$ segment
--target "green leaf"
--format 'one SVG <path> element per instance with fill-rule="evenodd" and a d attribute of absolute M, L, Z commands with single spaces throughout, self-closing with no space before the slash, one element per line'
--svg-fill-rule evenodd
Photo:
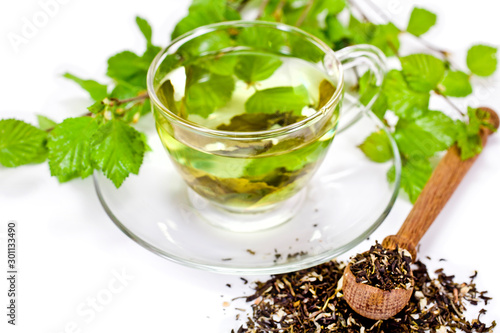
<path fill-rule="evenodd" d="M 230 76 L 223 76 L 212 73 L 198 67 L 192 66 L 185 69 L 188 80 L 186 83 L 186 91 L 184 99 L 186 107 L 188 108 L 190 114 L 197 114 L 205 118 L 206 118 L 216 109 L 224 106 L 231 98 L 235 86 L 234 79 Z"/>
<path fill-rule="evenodd" d="M 110 95 L 110 97 L 120 100 L 131 98 L 138 96 L 139 94 L 144 92 L 145 90 L 142 86 L 138 86 L 130 84 L 126 81 L 119 81 L 115 86 Z"/>
<path fill-rule="evenodd" d="M 41 130 L 46 131 L 53 129 L 57 124 L 55 121 L 45 116 L 41 115 L 37 115 L 38 126 Z"/>
<path fill-rule="evenodd" d="M 343 24 L 340 21 L 335 15 L 331 15 L 326 18 L 326 33 L 331 42 L 338 42 L 344 39 L 349 38 L 353 35 L 352 34 L 350 30 Z"/>
<path fill-rule="evenodd" d="M 149 23 L 144 19 L 138 16 L 136 18 L 136 22 L 140 30 L 144 36 L 148 44 L 151 44 L 152 42 L 152 29 Z"/>
<path fill-rule="evenodd" d="M 468 50 L 467 57 L 467 65 L 471 72 L 479 76 L 489 76 L 493 74 L 496 70 L 497 66 L 497 48 L 485 45 L 474 45 Z"/>
<path fill-rule="evenodd" d="M 294 114 L 301 115 L 301 112 L 304 107 L 310 105 L 310 100 L 307 88 L 302 85 L 295 87 L 276 87 L 258 91 L 249 98 L 245 104 L 246 113 L 274 113 L 278 111 L 285 112 L 293 111 Z"/>
<path fill-rule="evenodd" d="M 417 118 L 422 115 L 428 108 L 430 96 L 430 93 L 424 93 L 415 91 L 409 88 L 408 84 L 404 78 L 402 72 L 396 70 L 392 70 L 388 72 L 384 81 L 382 90 L 387 99 L 387 105 L 389 109 L 395 112 L 398 117 L 409 119 Z"/>
<path fill-rule="evenodd" d="M 383 120 L 388 109 L 388 104 L 386 95 L 382 94 L 381 93 L 372 106 L 371 111 L 381 120 Z"/>
<path fill-rule="evenodd" d="M 237 40 L 239 44 L 252 47 L 256 49 L 267 50 L 279 50 L 285 43 L 285 37 L 282 31 L 272 29 L 268 29 L 260 27 L 248 27 L 241 30 L 237 36 Z"/>
<path fill-rule="evenodd" d="M 397 54 L 400 47 L 400 43 L 399 38 L 400 30 L 391 22 L 384 25 L 376 25 L 373 35 L 369 43 L 377 47 L 384 52 L 385 56 L 392 56 Z"/>
<path fill-rule="evenodd" d="M 117 54 L 108 59 L 108 63 L 107 76 L 108 76 L 114 79 L 127 82 L 132 85 L 131 79 L 138 76 L 144 76 L 144 86 L 145 84 L 145 78 L 149 67 L 149 63 L 144 62 L 142 58 L 136 54 L 132 52 L 128 51 L 124 51 Z"/>
<path fill-rule="evenodd" d="M 309 13 L 312 16 L 317 17 L 317 16 L 325 11 L 327 11 L 329 15 L 335 15 L 341 12 L 346 6 L 346 0 L 316 0 L 313 4 Z"/>
<path fill-rule="evenodd" d="M 86 80 L 79 78 L 74 75 L 69 73 L 66 73 L 62 76 L 73 81 L 77 83 L 82 88 L 88 92 L 90 96 L 93 100 L 98 101 L 103 99 L 107 97 L 107 86 L 99 83 L 93 80 Z"/>
<path fill-rule="evenodd" d="M 189 12 L 187 16 L 180 20 L 175 27 L 170 38 L 174 39 L 181 35 L 201 26 L 213 23 L 224 21 L 226 13 L 226 0 L 194 0 L 189 8 Z M 232 13 L 230 10 L 228 14 Z"/>
<path fill-rule="evenodd" d="M 373 133 L 365 139 L 365 140 L 359 147 L 367 157 L 371 160 L 375 162 L 381 163 L 389 161 L 393 158 L 393 152 L 391 144 L 389 139 L 387 135 L 384 131 L 380 130 Z"/>
<path fill-rule="evenodd" d="M 282 61 L 277 57 L 270 56 L 268 57 L 252 55 L 241 55 L 237 64 L 235 68 L 235 73 L 238 78 L 248 83 L 253 83 L 264 80 L 272 76 L 275 71 L 282 65 Z"/>
<path fill-rule="evenodd" d="M 55 176 L 62 182 L 78 177 L 84 178 L 92 174 L 93 170 L 90 157 L 91 153 L 91 139 L 98 127 L 96 120 L 90 117 L 79 117 L 77 118 L 68 118 L 54 128 L 49 135 L 49 140 L 47 145 L 49 149 L 49 165 L 52 176 Z"/>
<path fill-rule="evenodd" d="M 417 7 L 413 9 L 406 31 L 416 36 L 419 36 L 427 32 L 431 27 L 435 25 L 437 19 L 437 15 L 425 9 Z"/>
<path fill-rule="evenodd" d="M 370 22 L 362 22 L 358 20 L 355 16 L 351 15 L 350 18 L 348 27 L 352 34 L 351 38 L 354 44 L 358 44 L 367 43 L 372 40 L 374 34 L 376 29 L 376 25 Z"/>
<path fill-rule="evenodd" d="M 346 0 L 314 0 L 309 10 L 305 19 L 300 27 L 306 30 L 310 29 L 320 31 L 326 27 L 326 17 L 336 15 L 344 9 L 346 5 Z M 305 1 L 295 1 L 295 3 L 291 3 L 290 6 L 286 7 L 286 14 L 285 16 L 289 24 L 296 25 L 298 20 L 303 14 L 309 4 Z M 301 4 L 302 6 L 297 6 L 297 4 Z"/>
<path fill-rule="evenodd" d="M 132 127 L 119 120 L 113 119 L 100 128 L 92 139 L 92 150 L 91 157 L 93 166 L 102 171 L 106 177 L 112 181 L 116 187 L 120 186 L 130 173 L 138 174 L 145 152 L 145 146 L 142 134 Z"/>
<path fill-rule="evenodd" d="M 442 82 L 438 86 L 437 88 L 440 94 L 447 96 L 454 97 L 466 97 L 472 93 L 472 88 L 471 84 L 469 80 L 469 75 L 461 71 L 455 71 L 449 70 L 446 74 Z"/>
<path fill-rule="evenodd" d="M 225 56 L 219 57 L 202 58 L 195 62 L 194 64 L 211 72 L 218 75 L 227 76 L 233 75 L 238 60 L 237 57 L 231 56 Z"/>
<path fill-rule="evenodd" d="M 462 161 L 475 156 L 481 152 L 483 147 L 480 135 L 479 136 L 481 126 L 487 127 L 496 132 L 496 130 L 488 121 L 490 114 L 480 109 L 468 107 L 468 123 L 459 122 L 457 128 L 458 133 L 457 144 L 460 149 Z"/>
<path fill-rule="evenodd" d="M 455 142 L 457 135 L 455 122 L 441 112 L 437 111 L 428 111 L 424 116 L 412 121 L 399 120 L 394 133 L 394 137 L 403 156 L 410 160 L 415 158 L 432 157 L 438 152 L 445 150 Z"/>
<path fill-rule="evenodd" d="M 372 71 L 366 71 L 359 79 L 358 83 L 359 87 L 360 102 L 364 105 L 367 105 L 379 90 L 380 89 L 376 84 L 376 77 L 374 76 Z"/>
<path fill-rule="evenodd" d="M 22 121 L 14 119 L 2 119 L 0 122 L 0 164 L 6 167 L 16 167 L 22 165 L 33 163 L 41 163 L 46 159 L 47 155 L 46 143 L 47 135 L 45 131 Z"/>
<path fill-rule="evenodd" d="M 196 61 L 200 56 L 200 54 L 219 53 L 221 49 L 227 48 L 233 46 L 233 41 L 230 36 L 226 31 L 214 31 L 197 37 L 187 42 L 180 47 L 178 51 L 184 59 L 184 61 L 192 59 Z M 201 61 L 206 61 L 206 57 L 204 60 L 202 57 Z"/>
<path fill-rule="evenodd" d="M 425 54 L 413 54 L 408 56 L 400 58 L 403 74 L 410 88 L 416 91 L 423 92 L 428 92 L 436 88 L 437 84 L 443 79 L 445 71 L 445 66 L 443 61 L 431 55 Z"/>
<path fill-rule="evenodd" d="M 98 101 L 86 108 L 91 112 L 91 113 L 96 115 L 101 113 L 106 107 L 106 106 L 102 101 Z"/>
<path fill-rule="evenodd" d="M 408 195 L 411 202 L 415 203 L 418 197 L 426 184 L 432 173 L 433 169 L 430 163 L 427 159 L 412 159 L 404 164 L 402 168 L 401 179 L 401 187 Z M 388 179 L 390 182 L 394 182 L 395 176 L 394 166 L 388 172 Z"/>

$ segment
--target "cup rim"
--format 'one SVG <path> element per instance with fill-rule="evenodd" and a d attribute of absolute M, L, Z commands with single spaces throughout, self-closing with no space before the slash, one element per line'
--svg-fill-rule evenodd
<path fill-rule="evenodd" d="M 236 138 L 274 137 L 284 135 L 299 130 L 309 123 L 313 122 L 322 117 L 331 106 L 340 99 L 344 85 L 344 75 L 342 66 L 340 61 L 333 50 L 328 45 L 318 38 L 307 32 L 295 27 L 281 23 L 261 21 L 236 20 L 234 21 L 227 21 L 205 25 L 192 30 L 174 39 L 156 55 L 148 70 L 147 77 L 147 91 L 152 103 L 160 109 L 161 113 L 174 123 L 192 131 L 215 137 Z M 335 65 L 338 70 L 338 83 L 334 92 L 326 104 L 320 110 L 298 122 L 275 129 L 260 131 L 243 132 L 218 130 L 208 128 L 187 120 L 170 111 L 159 99 L 154 88 L 154 81 L 155 75 L 163 58 L 167 53 L 169 49 L 181 42 L 186 42 L 192 39 L 222 28 L 241 27 L 254 27 L 256 26 L 267 27 L 286 32 L 292 32 L 297 33 L 305 37 L 333 59 Z"/>

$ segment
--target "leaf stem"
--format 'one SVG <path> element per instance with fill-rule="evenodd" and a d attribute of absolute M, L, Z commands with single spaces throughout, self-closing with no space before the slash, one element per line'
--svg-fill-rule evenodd
<path fill-rule="evenodd" d="M 263 0 L 259 7 L 258 12 L 256 19 L 256 20 L 260 19 L 263 15 L 266 8 L 270 1 L 271 0 Z"/>
<path fill-rule="evenodd" d="M 112 102 L 116 105 L 118 105 L 125 104 L 130 102 L 141 101 L 146 99 L 149 98 L 148 92 L 131 98 L 121 100 L 113 99 Z"/>
<path fill-rule="evenodd" d="M 280 1 L 272 14 L 273 17 L 279 22 L 281 22 L 282 14 L 283 14 L 282 11 L 286 3 L 286 0 L 280 0 Z"/>
<path fill-rule="evenodd" d="M 309 0 L 304 10 L 301 14 L 296 23 L 295 26 L 300 27 L 304 22 L 312 7 L 314 3 L 314 0 Z"/>
<path fill-rule="evenodd" d="M 464 117 L 467 115 L 446 96 L 442 94 L 436 89 L 432 91 L 437 94 L 436 95 L 440 96 L 456 111 L 463 117 Z"/>
<path fill-rule="evenodd" d="M 241 12 L 250 0 L 244 0 L 238 5 L 237 10 L 239 12 Z"/>
<path fill-rule="evenodd" d="M 395 24 L 391 20 L 379 7 L 370 0 L 365 0 L 365 3 L 385 21 L 393 23 L 396 28 L 402 33 L 406 33 L 410 35 L 415 38 L 415 40 L 428 49 L 436 53 L 439 53 L 445 60 L 450 61 L 450 52 L 440 49 L 433 45 L 428 42 L 422 38 L 409 33 L 405 30 L 400 28 Z M 350 5 L 355 8 L 360 13 L 364 20 L 369 22 L 373 22 L 367 16 L 366 14 L 356 2 L 352 0 L 349 0 Z"/>
<path fill-rule="evenodd" d="M 355 1 L 349 0 L 349 4 L 356 10 L 365 22 L 371 22 L 371 21 L 361 9 Z"/>

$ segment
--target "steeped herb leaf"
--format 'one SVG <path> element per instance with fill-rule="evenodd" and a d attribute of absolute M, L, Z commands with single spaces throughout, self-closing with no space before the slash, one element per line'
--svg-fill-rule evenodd
<path fill-rule="evenodd" d="M 425 9 L 421 8 L 415 7 L 412 12 L 410 18 L 406 31 L 416 36 L 419 36 L 427 32 L 431 27 L 435 25 L 437 19 L 437 15 Z"/>
<path fill-rule="evenodd" d="M 6 167 L 15 167 L 26 164 L 35 163 L 40 163 L 46 160 L 47 154 L 46 144 L 47 134 L 45 131 L 35 127 L 20 120 L 12 119 L 2 119 L 0 122 L 0 164 Z"/>
<path fill-rule="evenodd" d="M 438 86 L 437 88 L 440 93 L 446 96 L 457 97 L 466 97 L 472 93 L 472 87 L 469 80 L 469 75 L 461 71 L 455 71 L 450 70 L 446 74 L 442 82 Z"/>
<path fill-rule="evenodd" d="M 77 83 L 82 88 L 87 91 L 92 99 L 98 102 L 108 96 L 107 91 L 108 87 L 93 80 L 87 80 L 79 78 L 74 75 L 69 73 L 66 73 L 62 76 L 73 81 Z"/>
<path fill-rule="evenodd" d="M 467 65 L 471 72 L 479 76 L 489 76 L 493 74 L 496 70 L 498 61 L 497 58 L 497 48 L 485 45 L 474 45 L 468 50 L 467 57 Z"/>
<path fill-rule="evenodd" d="M 217 127 L 218 130 L 238 132 L 244 132 L 263 131 L 271 129 L 276 126 L 283 127 L 294 123 L 301 120 L 303 117 L 294 115 L 292 112 L 277 112 L 272 114 L 264 113 L 254 113 L 250 114 L 246 113 L 241 115 L 234 116 L 228 125 L 224 124 Z"/>
<path fill-rule="evenodd" d="M 93 170 L 90 157 L 91 151 L 91 138 L 97 130 L 98 124 L 96 120 L 90 117 L 80 117 L 76 118 L 68 118 L 58 125 L 51 131 L 47 145 L 49 149 L 49 164 L 51 175 L 56 177 L 62 182 L 70 180 L 79 177 L 84 178 L 92 174 Z"/>
<path fill-rule="evenodd" d="M 192 66 L 186 69 L 186 75 L 188 79 L 186 83 L 186 92 L 184 100 L 190 114 L 196 114 L 206 118 L 216 109 L 225 105 L 230 99 L 235 86 L 234 79 L 230 76 L 223 76 L 212 73 L 198 67 Z"/>
<path fill-rule="evenodd" d="M 310 100 L 307 88 L 301 85 L 296 87 L 279 87 L 262 90 L 255 93 L 249 98 L 245 104 L 246 113 L 264 113 L 287 112 L 291 111 L 296 115 L 301 115 L 302 109 L 310 104 Z"/>
<path fill-rule="evenodd" d="M 92 149 L 91 156 L 93 165 L 100 170 L 114 183 L 116 187 L 120 186 L 130 173 L 137 174 L 142 163 L 145 150 L 145 146 L 142 135 L 132 127 L 121 121 L 113 119 L 100 128 L 95 134 L 92 139 Z"/>
<path fill-rule="evenodd" d="M 327 104 L 331 99 L 336 90 L 336 87 L 329 81 L 325 79 L 320 82 L 319 91 L 319 100 L 317 108 L 317 110 L 319 110 Z"/>
<path fill-rule="evenodd" d="M 431 55 L 425 54 L 414 54 L 400 58 L 403 73 L 406 81 L 407 81 L 410 88 L 416 91 L 423 92 L 428 92 L 434 89 L 443 78 L 445 71 L 445 67 L 443 61 Z"/>
<path fill-rule="evenodd" d="M 235 73 L 238 78 L 250 84 L 255 82 L 264 80 L 272 76 L 275 71 L 282 65 L 282 61 L 276 57 L 267 57 L 251 55 L 243 55 L 238 58 L 238 62 L 235 68 Z"/>

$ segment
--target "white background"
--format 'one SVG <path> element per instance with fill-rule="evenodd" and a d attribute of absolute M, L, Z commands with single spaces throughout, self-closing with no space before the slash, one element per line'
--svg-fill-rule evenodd
<path fill-rule="evenodd" d="M 43 164 L 13 169 L 0 168 L 0 232 L 5 233 L 8 220 L 14 220 L 18 222 L 19 267 L 18 324 L 15 328 L 6 324 L 7 301 L 5 235 L 0 240 L 0 331 L 53 333 L 72 332 L 225 332 L 238 327 L 232 309 L 237 304 L 225 308 L 222 303 L 251 290 L 238 276 L 219 275 L 187 268 L 165 260 L 141 248 L 119 231 L 105 214 L 96 197 L 91 179 L 61 184 L 49 176 L 48 165 Z M 147 18 L 153 26 L 155 44 L 166 45 L 175 22 L 185 14 L 189 2 L 171 0 L 155 1 L 67 0 L 40 29 L 16 50 L 8 40 L 8 33 L 20 34 L 25 19 L 31 21 L 43 9 L 37 0 L 2 1 L 0 13 L 0 118 L 14 117 L 35 123 L 35 114 L 44 114 L 58 121 L 68 117 L 82 114 L 90 102 L 86 94 L 72 83 L 61 78 L 62 73 L 69 71 L 83 77 L 104 79 L 107 57 L 124 49 L 142 51 L 143 40 L 134 23 L 135 14 Z M 488 322 L 500 319 L 500 290 L 498 278 L 500 184 L 500 135 L 493 135 L 488 145 L 451 200 L 421 242 L 421 257 L 428 255 L 434 259 L 447 258 L 445 265 L 447 274 L 457 274 L 457 281 L 467 281 L 474 270 L 478 270 L 477 286 L 481 290 L 487 290 L 494 298 L 484 319 Z M 500 26 L 498 3 L 492 0 L 461 1 L 443 0 L 437 3 L 429 1 L 412 2 L 439 13 L 439 24 L 425 37 L 429 41 L 452 52 L 459 67 L 463 68 L 466 49 L 477 41 L 498 46 Z M 480 86 L 469 101 L 473 106 L 486 105 L 500 110 L 500 76 L 498 72 L 494 77 L 475 81 Z M 382 240 L 386 235 L 395 233 L 411 208 L 406 199 L 399 199 L 388 218 L 370 239 Z M 397 1 L 376 1 L 396 23 L 404 27 L 410 11 L 410 4 L 403 5 Z M 367 249 L 370 243 L 363 243 L 345 256 Z M 436 107 L 448 107 L 440 101 L 432 101 Z M 92 299 L 99 299 L 95 311 L 91 306 Z M 120 274 L 125 276 L 125 280 L 115 279 Z M 246 277 L 251 281 L 259 277 Z"/>

